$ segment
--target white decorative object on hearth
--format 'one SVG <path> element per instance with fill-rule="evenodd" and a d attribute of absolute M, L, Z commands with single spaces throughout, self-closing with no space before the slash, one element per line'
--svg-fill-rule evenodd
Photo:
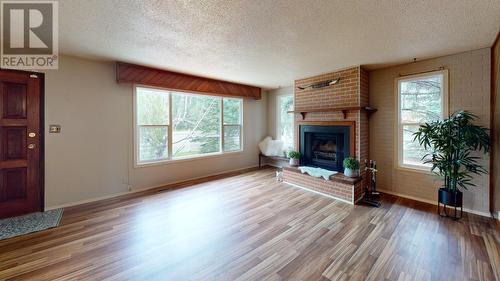
<path fill-rule="evenodd" d="M 299 169 L 302 173 L 306 173 L 314 177 L 321 177 L 325 179 L 325 180 L 329 180 L 331 176 L 336 174 L 339 172 L 324 169 L 315 167 L 301 166 L 300 165 Z"/>

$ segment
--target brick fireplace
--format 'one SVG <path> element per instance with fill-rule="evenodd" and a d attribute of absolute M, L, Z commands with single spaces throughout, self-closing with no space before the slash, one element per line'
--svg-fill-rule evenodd
<path fill-rule="evenodd" d="M 295 81 L 295 98 L 294 121 L 296 136 L 295 149 L 301 151 L 301 165 L 322 167 L 331 170 L 342 171 L 341 162 L 345 156 L 353 156 L 362 162 L 369 157 L 369 139 L 368 117 L 374 110 L 369 107 L 368 82 L 368 72 L 358 66 Z M 340 173 L 327 180 L 315 178 L 299 172 L 294 168 L 285 168 L 283 174 L 283 178 L 285 182 L 354 204 L 362 197 L 362 190 L 365 185 L 363 169 L 360 169 L 361 177 L 357 179 L 346 178 Z M 335 79 L 339 79 L 338 83 L 321 88 L 307 87 L 309 85 Z"/>

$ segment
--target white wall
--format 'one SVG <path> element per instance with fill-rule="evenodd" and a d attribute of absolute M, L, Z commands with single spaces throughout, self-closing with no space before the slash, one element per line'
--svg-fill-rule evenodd
<path fill-rule="evenodd" d="M 132 110 L 133 90 L 131 85 L 120 85 L 116 83 L 114 63 L 97 62 L 70 57 L 61 56 L 58 70 L 46 71 L 45 103 L 45 208 L 87 201 L 127 192 L 130 184 L 132 189 L 137 189 L 155 186 L 257 165 L 258 143 L 267 132 L 267 103 L 266 94 L 261 101 L 244 100 L 244 152 L 210 158 L 138 168 L 133 167 L 133 125 Z M 60 134 L 48 134 L 48 124 L 60 124 L 62 129 Z"/>

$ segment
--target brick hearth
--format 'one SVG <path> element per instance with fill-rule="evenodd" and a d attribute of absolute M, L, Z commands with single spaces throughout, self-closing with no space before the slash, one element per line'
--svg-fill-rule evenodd
<path fill-rule="evenodd" d="M 362 178 L 350 178 L 346 177 L 341 173 L 335 175 L 330 178 L 330 180 L 325 180 L 322 178 L 316 178 L 300 172 L 298 168 L 290 167 L 285 167 L 283 170 L 283 178 L 284 182 L 319 193 L 335 198 L 348 203 L 353 204 L 361 198 L 362 186 Z"/>

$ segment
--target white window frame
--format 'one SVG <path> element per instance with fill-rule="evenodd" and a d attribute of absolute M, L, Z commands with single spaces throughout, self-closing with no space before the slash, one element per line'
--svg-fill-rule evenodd
<path fill-rule="evenodd" d="M 212 95 L 199 94 L 195 92 L 189 92 L 149 86 L 138 84 L 134 84 L 133 89 L 133 123 L 134 131 L 133 129 L 134 147 L 134 167 L 136 168 L 159 165 L 162 165 L 207 158 L 220 157 L 232 154 L 240 153 L 244 152 L 243 133 L 244 128 L 243 123 L 244 100 L 241 98 L 228 98 Z M 219 142 L 220 152 L 208 153 L 200 155 L 172 158 L 172 141 L 173 137 L 172 122 L 172 93 L 179 93 L 187 95 L 208 96 L 220 99 L 220 121 L 221 119 L 220 128 L 220 144 Z M 139 127 L 144 125 L 138 125 L 137 102 L 138 88 L 143 88 L 158 91 L 162 91 L 168 93 L 169 109 L 168 107 L 169 117 L 169 124 L 164 126 L 168 126 L 167 134 L 168 158 L 160 160 L 144 162 L 139 162 L 139 148 L 140 144 L 139 137 Z M 224 130 L 223 105 L 224 99 L 236 99 L 241 101 L 240 120 L 240 149 L 232 151 L 224 151 Z"/>
<path fill-rule="evenodd" d="M 282 126 L 281 121 L 281 102 L 280 100 L 285 97 L 292 97 L 293 103 L 293 107 L 295 107 L 295 99 L 294 94 L 282 94 L 276 96 L 276 139 L 282 140 L 281 139 L 281 130 Z M 292 145 L 291 143 L 292 149 L 293 149 L 295 145 L 295 137 L 296 139 L 295 132 L 295 127 L 293 123 L 292 126 Z M 292 116 L 294 115 L 290 113 L 286 113 L 292 115 Z"/>
<path fill-rule="evenodd" d="M 396 145 L 395 154 L 395 166 L 399 169 L 429 173 L 431 168 L 430 166 L 425 164 L 417 165 L 407 164 L 403 163 L 403 125 L 419 125 L 423 123 L 401 123 L 401 109 L 400 88 L 401 82 L 404 82 L 417 80 L 431 76 L 442 75 L 442 81 L 443 85 L 441 94 L 442 100 L 441 108 L 442 106 L 442 119 L 447 118 L 449 111 L 449 74 L 447 69 L 434 71 L 399 77 L 395 79 L 395 106 L 396 104 L 395 141 Z"/>

